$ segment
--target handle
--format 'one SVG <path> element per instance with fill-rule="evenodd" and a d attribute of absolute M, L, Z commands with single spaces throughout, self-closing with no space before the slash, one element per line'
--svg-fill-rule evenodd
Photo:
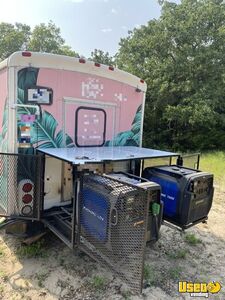
<path fill-rule="evenodd" d="M 116 208 L 114 208 L 111 210 L 111 214 L 110 219 L 111 225 L 116 226 L 118 222 L 118 212 Z M 113 221 L 112 219 L 113 217 Z"/>

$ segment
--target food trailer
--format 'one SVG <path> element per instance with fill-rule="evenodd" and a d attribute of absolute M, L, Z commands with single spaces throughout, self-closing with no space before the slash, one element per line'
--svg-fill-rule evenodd
<path fill-rule="evenodd" d="M 104 65 L 83 59 L 51 54 L 24 51 L 14 53 L 0 65 L 0 215 L 6 218 L 5 226 L 25 219 L 29 228 L 38 224 L 43 224 L 72 249 L 78 248 L 109 268 L 119 276 L 136 292 L 140 292 L 142 288 L 144 257 L 146 243 L 150 243 L 158 240 L 160 227 L 163 221 L 178 227 L 184 229 L 206 220 L 212 203 L 213 193 L 213 175 L 182 166 L 182 158 L 179 153 L 143 148 L 142 141 L 146 84 L 142 79 L 113 67 Z M 148 167 L 151 159 L 164 159 L 164 166 Z"/>

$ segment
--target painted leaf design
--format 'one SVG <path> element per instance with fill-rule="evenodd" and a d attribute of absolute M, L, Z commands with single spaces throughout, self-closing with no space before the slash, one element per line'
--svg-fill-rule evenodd
<path fill-rule="evenodd" d="M 3 113 L 2 128 L 2 132 L 0 134 L 0 149 L 2 152 L 6 152 L 7 150 L 7 138 L 8 124 L 7 119 L 8 121 L 8 110 L 7 99 L 5 99 L 4 111 Z"/>
<path fill-rule="evenodd" d="M 5 104 L 3 116 L 2 125 L 2 138 L 3 140 L 6 136 L 6 135 L 8 128 L 7 129 L 8 125 L 7 127 L 8 112 L 7 100 L 5 100 Z"/>
<path fill-rule="evenodd" d="M 135 123 L 134 123 L 131 129 L 131 130 L 133 133 L 134 134 L 140 133 L 141 124 L 141 120 L 139 120 Z"/>
<path fill-rule="evenodd" d="M 65 134 L 65 140 L 64 142 L 62 129 L 56 134 L 58 123 L 54 117 L 47 111 L 43 111 L 41 118 L 37 119 L 34 123 L 32 127 L 31 138 L 31 142 L 38 145 L 40 142 L 39 148 L 48 148 L 52 147 L 56 148 L 67 147 L 73 147 L 75 146 L 72 139 L 69 135 Z M 24 68 L 18 72 L 18 104 L 25 104 L 25 88 L 36 85 L 39 69 L 30 67 L 31 68 Z M 18 114 L 17 118 L 19 123 L 21 114 L 35 114 L 36 110 L 35 108 L 19 107 L 17 109 Z"/>
<path fill-rule="evenodd" d="M 139 121 L 141 121 L 142 111 L 142 105 L 140 105 L 137 110 L 133 121 L 132 124 L 132 125 L 138 122 Z"/>
<path fill-rule="evenodd" d="M 57 143 L 58 147 L 62 147 L 64 146 L 64 142 L 66 146 L 66 147 L 73 148 L 71 147 L 75 147 L 75 146 L 71 137 L 67 134 L 65 136 L 65 142 L 63 140 L 63 131 L 61 130 L 57 133 L 56 138 L 56 145 Z"/>
<path fill-rule="evenodd" d="M 118 133 L 114 139 L 110 141 L 106 141 L 105 146 L 139 146 L 140 144 L 140 132 L 141 126 L 142 110 L 142 106 L 141 104 L 138 108 L 133 121 L 132 124 L 131 130 Z"/>
<path fill-rule="evenodd" d="M 56 139 L 57 143 L 56 143 L 58 148 L 60 148 L 64 147 L 63 138 L 63 132 L 61 131 L 59 131 L 56 137 Z M 75 146 L 72 139 L 71 138 L 71 137 L 66 134 L 66 138 L 65 143 L 67 148 L 71 148 L 75 147 Z M 44 142 L 46 143 L 42 143 L 38 148 L 51 148 L 53 147 L 51 142 Z"/>
<path fill-rule="evenodd" d="M 54 139 L 56 128 L 58 124 L 57 122 L 51 114 L 45 111 L 44 112 L 42 115 L 42 117 L 39 121 L 35 122 L 33 127 L 32 134 L 32 143 L 36 143 L 44 141 L 49 141 L 51 142 L 53 147 L 56 147 L 56 143 L 55 143 Z"/>
<path fill-rule="evenodd" d="M 126 141 L 126 145 L 124 146 L 139 146 L 139 142 L 138 144 L 133 138 L 131 139 Z"/>
<path fill-rule="evenodd" d="M 19 107 L 17 107 L 17 120 L 20 121 L 20 115 L 23 114 L 35 114 L 36 110 L 35 108 Z M 18 96 L 17 103 L 20 104 L 24 104 L 24 91 L 22 89 L 18 88 Z"/>
<path fill-rule="evenodd" d="M 141 144 L 140 143 L 140 131 L 133 136 L 133 140 L 136 144 L 137 145 Z"/>
<path fill-rule="evenodd" d="M 141 123 L 142 119 L 142 105 L 140 105 L 137 110 L 135 117 L 132 123 L 132 127 L 131 130 L 133 133 L 135 135 L 139 133 L 140 134 Z"/>
<path fill-rule="evenodd" d="M 128 142 L 128 141 L 132 140 L 133 135 L 131 131 L 125 131 L 120 133 L 111 141 L 107 141 L 105 144 L 105 146 L 126 146 Z"/>
<path fill-rule="evenodd" d="M 45 142 L 38 147 L 42 148 L 50 148 L 48 147 L 59 148 L 64 146 L 71 147 L 75 146 L 74 145 L 72 139 L 67 135 L 66 134 L 65 142 L 65 146 L 64 144 L 63 138 L 63 134 L 62 130 L 57 133 L 57 136 L 56 133 L 56 129 L 58 125 L 57 121 L 55 119 L 49 112 L 45 111 L 44 111 L 40 120 L 36 120 L 32 128 L 32 137 L 31 141 L 33 144 L 37 144 L 40 142 Z"/>
<path fill-rule="evenodd" d="M 128 144 L 126 143 L 130 140 L 132 140 L 132 137 L 133 135 L 131 131 L 126 131 L 122 133 L 119 137 L 120 138 L 116 137 L 115 141 L 115 145 L 117 146 L 121 145 L 123 146 Z"/>
<path fill-rule="evenodd" d="M 30 68 L 25 68 L 20 70 L 18 73 L 18 88 L 24 91 L 25 91 L 26 88 L 33 86 L 35 86 L 37 82 L 37 79 L 39 70 L 38 68 L 28 67 Z M 20 99 L 24 104 L 24 98 L 20 98 Z"/>

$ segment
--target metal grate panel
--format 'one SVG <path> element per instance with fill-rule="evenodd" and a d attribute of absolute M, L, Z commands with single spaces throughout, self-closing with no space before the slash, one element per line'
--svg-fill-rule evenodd
<path fill-rule="evenodd" d="M 134 292 L 139 293 L 142 289 L 144 255 L 146 242 L 145 238 L 146 234 L 147 220 L 149 204 L 149 191 L 136 186 L 122 183 L 117 180 L 97 175 L 85 175 L 82 180 L 81 185 L 81 190 L 79 198 L 79 217 L 78 224 L 80 224 L 79 237 L 80 248 L 96 260 L 102 263 L 113 271 L 127 283 Z"/>
<path fill-rule="evenodd" d="M 43 195 L 42 190 L 42 184 L 41 179 L 43 167 L 41 155 L 20 154 L 2 153 L 0 155 L 0 216 L 18 217 L 32 219 L 39 219 L 40 215 L 41 203 Z"/>

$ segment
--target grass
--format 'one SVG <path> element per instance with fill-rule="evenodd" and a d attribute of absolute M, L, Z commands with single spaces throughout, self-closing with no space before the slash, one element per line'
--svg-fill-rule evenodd
<path fill-rule="evenodd" d="M 93 288 L 98 291 L 101 291 L 105 289 L 106 285 L 106 279 L 98 275 L 94 275 L 96 276 L 93 276 L 90 283 Z"/>
<path fill-rule="evenodd" d="M 123 298 L 123 299 L 128 300 L 132 299 L 131 298 L 131 292 L 128 290 L 121 292 L 121 294 Z"/>
<path fill-rule="evenodd" d="M 4 282 L 8 281 L 9 277 L 5 272 L 1 270 L 0 273 L 0 277 Z"/>
<path fill-rule="evenodd" d="M 22 245 L 17 249 L 16 254 L 21 258 L 25 258 L 42 257 L 47 257 L 46 249 L 44 247 L 44 240 L 39 240 L 41 241 L 37 241 L 37 242 L 30 245 Z"/>
<path fill-rule="evenodd" d="M 150 285 L 154 285 L 154 284 L 156 281 L 156 277 L 155 270 L 152 268 L 153 267 L 147 264 L 145 264 L 144 267 L 144 280 Z"/>
<path fill-rule="evenodd" d="M 44 286 L 44 282 L 48 276 L 48 273 L 37 273 L 35 276 L 38 281 L 38 286 L 41 288 L 45 287 Z"/>
<path fill-rule="evenodd" d="M 200 170 L 210 172 L 214 174 L 215 184 L 220 186 L 221 189 L 225 190 L 225 171 L 224 173 L 225 165 L 225 152 L 219 151 L 214 151 L 216 152 L 204 153 L 202 155 L 200 161 Z"/>
<path fill-rule="evenodd" d="M 181 267 L 177 266 L 179 267 L 174 267 L 168 270 L 168 274 L 170 278 L 176 281 L 180 279 L 182 270 Z"/>
<path fill-rule="evenodd" d="M 174 259 L 185 259 L 188 253 L 188 250 L 184 249 L 179 249 L 179 250 L 172 252 L 166 253 L 169 258 Z"/>
<path fill-rule="evenodd" d="M 184 238 L 186 243 L 187 243 L 192 246 L 197 246 L 195 245 L 199 244 L 203 242 L 192 233 L 188 233 L 186 234 L 185 234 Z"/>

